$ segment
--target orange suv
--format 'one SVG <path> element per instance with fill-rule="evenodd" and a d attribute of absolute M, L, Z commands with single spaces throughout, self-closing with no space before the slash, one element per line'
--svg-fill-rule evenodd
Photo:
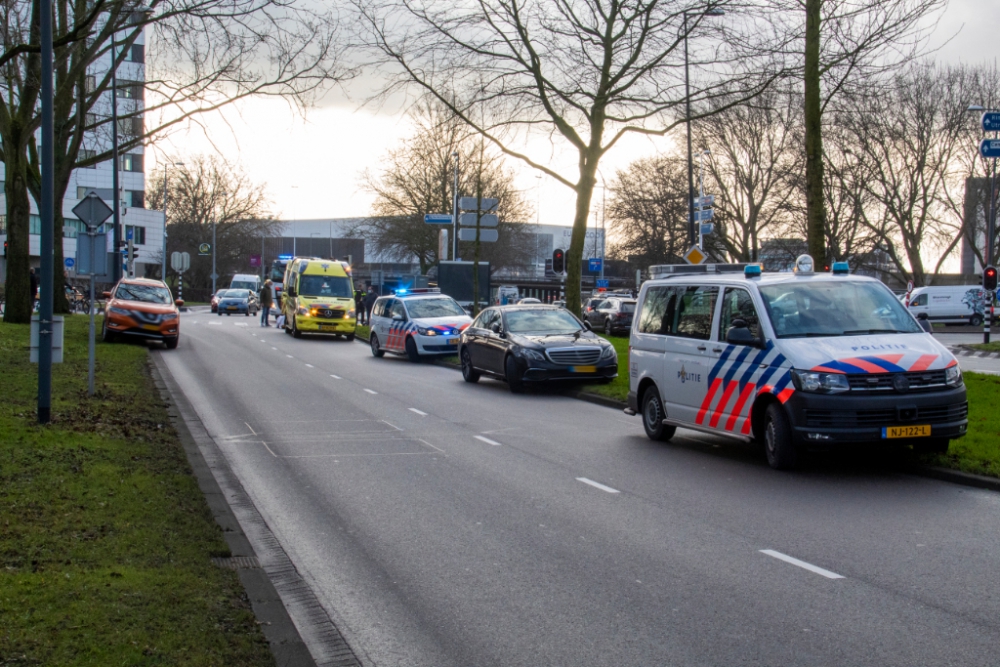
<path fill-rule="evenodd" d="M 169 289 L 163 281 L 146 279 L 122 278 L 112 291 L 102 293 L 107 300 L 105 308 L 102 337 L 105 342 L 113 342 L 118 335 L 138 337 L 163 342 L 168 349 L 175 349 L 179 341 L 179 306 L 184 305 L 182 300 L 173 300 Z"/>

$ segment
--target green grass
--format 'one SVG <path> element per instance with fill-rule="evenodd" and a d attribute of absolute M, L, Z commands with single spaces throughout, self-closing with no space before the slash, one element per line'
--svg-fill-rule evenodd
<path fill-rule="evenodd" d="M 1000 352 L 1000 341 L 992 341 L 989 343 L 969 344 L 962 346 L 979 351 L 996 352 Z"/>
<path fill-rule="evenodd" d="M 618 359 L 618 376 L 609 384 L 587 384 L 582 387 L 582 391 L 597 394 L 625 402 L 629 389 L 628 358 L 629 336 L 607 336 L 603 334 L 597 334 L 612 343 L 615 348 Z"/>
<path fill-rule="evenodd" d="M 368 340 L 370 335 L 370 327 L 366 325 L 362 325 L 358 324 L 360 325 L 356 325 L 356 332 L 355 330 L 356 337 L 366 340 Z"/>
<path fill-rule="evenodd" d="M 1000 376 L 972 373 L 963 373 L 969 404 L 969 423 L 968 432 L 965 437 L 952 441 L 947 455 L 927 458 L 928 463 L 994 477 L 1000 477 Z"/>
<path fill-rule="evenodd" d="M 144 346 L 97 344 L 97 396 L 87 397 L 86 317 L 77 315 L 66 317 L 65 363 L 53 365 L 52 424 L 40 428 L 35 417 L 37 366 L 28 362 L 28 326 L 0 324 L 0 376 L 4 381 L 0 407 L 0 593 L 0 665 L 270 665 L 274 662 L 235 572 L 214 567 L 209 558 L 230 554 L 189 469 L 185 455 L 151 380 Z"/>

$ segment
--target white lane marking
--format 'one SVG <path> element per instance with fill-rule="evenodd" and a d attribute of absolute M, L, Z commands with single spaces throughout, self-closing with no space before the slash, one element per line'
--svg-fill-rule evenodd
<path fill-rule="evenodd" d="M 286 353 L 286 357 L 290 358 L 294 358 L 293 355 L 287 354 Z"/>
<path fill-rule="evenodd" d="M 219 322 L 210 322 L 207 324 L 212 325 L 220 325 L 223 323 Z"/>
<path fill-rule="evenodd" d="M 377 395 L 377 392 L 370 389 L 365 388 L 364 391 L 368 393 L 373 395 Z"/>
<path fill-rule="evenodd" d="M 422 411 L 415 408 L 409 408 L 409 411 L 413 412 L 421 416 L 427 416 L 427 413 Z"/>
<path fill-rule="evenodd" d="M 244 422 L 245 424 L 254 435 L 257 435 L 256 431 L 246 422 Z"/>
<path fill-rule="evenodd" d="M 272 456 L 273 457 L 277 458 L 277 455 L 271 449 L 267 444 L 266 442 L 262 441 L 261 442 Z"/>
<path fill-rule="evenodd" d="M 400 428 L 389 422 L 385 420 L 380 420 L 381 422 L 386 424 L 395 429 L 398 431 L 402 431 L 404 430 Z"/>
<path fill-rule="evenodd" d="M 248 326 L 248 324 L 246 323 L 235 323 L 235 326 L 244 327 Z"/>
<path fill-rule="evenodd" d="M 802 568 L 830 579 L 842 579 L 846 577 L 820 567 L 773 550 L 768 549 L 759 551 L 762 553 L 777 559 Z"/>
<path fill-rule="evenodd" d="M 480 435 L 475 435 L 474 437 L 479 440 L 493 446 L 501 446 L 501 443 L 495 441 Z"/>
<path fill-rule="evenodd" d="M 263 343 L 267 342 L 263 339 L 259 339 L 259 342 Z"/>
<path fill-rule="evenodd" d="M 310 368 L 314 368 L 315 367 L 311 364 L 306 363 L 305 366 Z"/>
<path fill-rule="evenodd" d="M 335 379 L 342 379 L 341 377 L 337 375 L 332 374 L 329 376 Z"/>
<path fill-rule="evenodd" d="M 599 489 L 608 493 L 616 494 L 620 493 L 620 491 L 611 487 L 602 484 L 584 477 L 579 477 L 581 478 L 576 478 L 576 480 Z"/>

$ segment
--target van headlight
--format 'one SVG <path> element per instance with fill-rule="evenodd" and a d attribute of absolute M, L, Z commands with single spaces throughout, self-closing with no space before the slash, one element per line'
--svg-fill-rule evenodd
<path fill-rule="evenodd" d="M 837 373 L 821 373 L 809 371 L 791 370 L 793 382 L 797 390 L 816 393 L 840 393 L 849 391 L 850 387 L 846 375 Z"/>
<path fill-rule="evenodd" d="M 417 326 L 417 330 L 420 335 L 429 336 L 437 336 L 438 334 L 437 330 Z"/>
<path fill-rule="evenodd" d="M 307 308 L 299 306 L 297 310 L 297 314 L 304 316 L 305 316 L 309 315 L 309 311 Z"/>
<path fill-rule="evenodd" d="M 346 311 L 344 317 L 346 319 L 350 319 L 354 318 L 356 314 L 355 310 L 351 309 L 351 310 Z"/>
<path fill-rule="evenodd" d="M 962 385 L 962 373 L 960 368 L 957 364 L 945 369 L 945 378 L 947 386 L 957 387 Z"/>

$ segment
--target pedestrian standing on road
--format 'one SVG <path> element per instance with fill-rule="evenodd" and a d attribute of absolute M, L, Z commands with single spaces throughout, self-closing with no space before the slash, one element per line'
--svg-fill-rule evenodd
<path fill-rule="evenodd" d="M 356 307 L 355 310 L 357 319 L 359 324 L 363 325 L 367 322 L 365 317 L 366 313 L 364 306 L 364 296 L 362 290 L 355 290 L 354 295 L 354 299 Z"/>
<path fill-rule="evenodd" d="M 261 327 L 269 327 L 269 314 L 273 304 L 272 281 L 268 278 L 262 286 L 259 299 L 261 306 Z"/>
<path fill-rule="evenodd" d="M 39 283 L 38 276 L 34 268 L 29 269 L 30 294 L 31 296 L 31 308 L 33 312 L 36 307 Z"/>
<path fill-rule="evenodd" d="M 364 300 L 364 307 L 366 315 L 366 321 L 370 324 L 371 312 L 375 302 L 378 297 L 373 287 L 369 286 L 367 295 Z"/>

